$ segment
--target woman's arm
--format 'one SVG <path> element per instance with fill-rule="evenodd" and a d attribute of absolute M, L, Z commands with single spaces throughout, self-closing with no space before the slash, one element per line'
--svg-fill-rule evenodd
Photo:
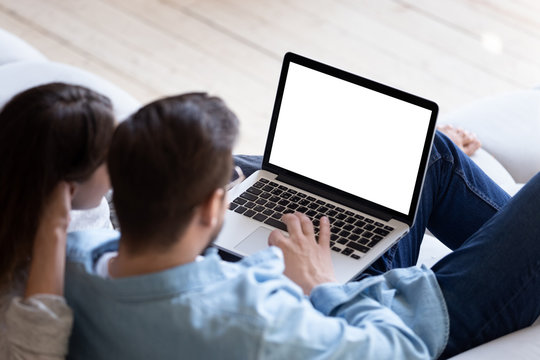
<path fill-rule="evenodd" d="M 33 253 L 24 298 L 13 298 L 6 315 L 8 350 L 12 359 L 63 359 L 67 353 L 67 346 L 73 320 L 73 316 L 63 297 L 66 238 L 66 232 L 69 221 L 69 212 L 71 208 L 70 186 L 66 183 L 60 183 L 53 192 L 43 211 L 34 243 Z"/>

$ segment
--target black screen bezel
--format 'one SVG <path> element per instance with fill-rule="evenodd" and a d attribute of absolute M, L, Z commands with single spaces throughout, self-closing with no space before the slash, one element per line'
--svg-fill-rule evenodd
<path fill-rule="evenodd" d="M 266 144 L 263 160 L 262 169 L 274 173 L 291 184 L 297 186 L 324 197 L 355 209 L 369 213 L 387 220 L 393 218 L 406 223 L 410 226 L 414 223 L 422 188 L 424 178 L 435 132 L 436 121 L 438 113 L 438 105 L 434 102 L 368 79 L 313 60 L 294 53 L 288 52 L 284 57 Z M 349 82 L 416 105 L 431 111 L 431 115 L 420 164 L 417 175 L 410 208 L 407 214 L 402 213 L 311 179 L 273 164 L 269 163 L 269 161 L 286 81 L 290 63 L 294 63 Z"/>

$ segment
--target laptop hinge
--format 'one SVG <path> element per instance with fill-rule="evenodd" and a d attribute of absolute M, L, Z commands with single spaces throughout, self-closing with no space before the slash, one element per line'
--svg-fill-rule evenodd
<path fill-rule="evenodd" d="M 352 199 L 347 196 L 338 194 L 334 192 L 325 190 L 318 187 L 289 176 L 282 174 L 276 177 L 276 179 L 285 183 L 289 184 L 330 200 L 378 218 L 387 222 L 391 220 L 392 216 L 376 209 L 374 209 L 365 204 L 362 204 L 360 201 Z"/>

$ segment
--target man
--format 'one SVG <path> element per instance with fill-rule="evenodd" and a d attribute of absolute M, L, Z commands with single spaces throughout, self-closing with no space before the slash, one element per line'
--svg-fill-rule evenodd
<path fill-rule="evenodd" d="M 290 236 L 275 230 L 269 238 L 270 248 L 237 263 L 222 262 L 214 249 L 208 250 L 204 258 L 198 259 L 219 232 L 228 203 L 225 188 L 232 171 L 232 149 L 238 130 L 238 121 L 221 100 L 202 94 L 188 94 L 151 102 L 119 126 L 113 138 L 108 161 L 116 209 L 122 232 L 87 232 L 70 234 L 65 294 L 76 315 L 69 353 L 75 358 L 161 359 L 174 358 L 341 358 L 429 358 L 449 356 L 531 324 L 540 312 L 539 256 L 540 252 L 540 175 L 511 200 L 444 136 L 436 136 L 417 221 L 410 234 L 366 272 L 363 280 L 342 285 L 335 283 L 330 255 L 329 238 L 331 224 L 322 217 L 319 239 L 315 241 L 311 221 L 303 214 L 283 215 Z M 434 266 L 433 271 L 422 267 L 387 269 L 414 265 L 426 226 L 455 251 Z"/>

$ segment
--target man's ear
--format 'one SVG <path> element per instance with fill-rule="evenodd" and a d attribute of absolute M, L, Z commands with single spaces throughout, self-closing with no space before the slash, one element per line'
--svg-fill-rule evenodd
<path fill-rule="evenodd" d="M 214 227 L 218 224 L 219 220 L 222 216 L 222 214 L 226 209 L 223 205 L 225 198 L 225 192 L 223 188 L 217 188 L 208 199 L 201 207 L 201 216 L 200 218 L 203 225 Z"/>

